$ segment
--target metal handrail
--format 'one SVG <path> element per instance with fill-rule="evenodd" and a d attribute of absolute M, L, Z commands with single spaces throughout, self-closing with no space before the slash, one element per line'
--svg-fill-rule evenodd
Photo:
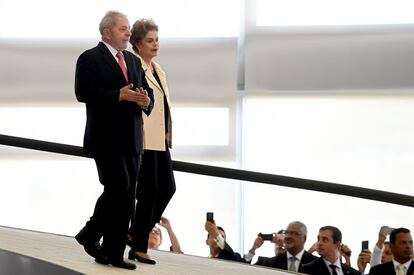
<path fill-rule="evenodd" d="M 177 171 L 210 176 L 239 180 L 254 182 L 313 191 L 316 191 L 365 199 L 395 204 L 405 206 L 414 207 L 414 196 L 353 186 L 327 182 L 291 177 L 264 173 L 235 169 L 177 161 L 173 161 L 173 169 Z M 83 153 L 83 148 L 78 146 L 57 143 L 12 136 L 4 135 L 0 135 L 0 144 L 10 146 L 49 152 L 81 157 L 89 157 Z"/>

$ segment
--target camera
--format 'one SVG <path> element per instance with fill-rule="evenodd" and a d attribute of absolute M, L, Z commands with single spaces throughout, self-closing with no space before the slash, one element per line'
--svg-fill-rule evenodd
<path fill-rule="evenodd" d="M 273 233 L 269 234 L 265 234 L 259 233 L 259 236 L 265 241 L 272 241 L 273 239 L 273 235 L 274 235 Z"/>

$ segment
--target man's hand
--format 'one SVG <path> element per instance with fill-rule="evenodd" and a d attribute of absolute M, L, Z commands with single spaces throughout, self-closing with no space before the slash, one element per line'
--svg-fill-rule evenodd
<path fill-rule="evenodd" d="M 351 250 L 347 245 L 343 244 L 342 243 L 340 252 L 342 257 L 344 257 L 345 261 L 345 265 L 346 264 L 350 266 L 350 259 L 352 251 Z"/>
<path fill-rule="evenodd" d="M 255 240 L 252 247 L 249 251 L 250 253 L 255 254 L 256 249 L 260 248 L 264 242 L 262 238 L 258 235 Z"/>
<path fill-rule="evenodd" d="M 133 84 L 128 84 L 120 89 L 120 101 L 125 101 L 136 102 L 138 99 L 137 94 L 135 91 L 131 90 L 133 88 Z"/>
<path fill-rule="evenodd" d="M 378 234 L 378 239 L 376 245 L 379 249 L 382 249 L 387 236 L 383 233 L 383 229 L 387 227 L 388 226 L 382 226 L 380 229 L 379 233 Z"/>
<path fill-rule="evenodd" d="M 310 253 L 312 253 L 316 251 L 317 249 L 318 242 L 315 242 L 307 251 Z"/>
<path fill-rule="evenodd" d="M 207 221 L 205 224 L 205 228 L 208 233 L 212 238 L 216 238 L 216 237 L 221 234 L 220 233 L 217 227 L 214 223 Z"/>
<path fill-rule="evenodd" d="M 168 230 L 169 229 L 171 229 L 171 225 L 169 221 L 166 217 L 161 217 L 161 219 L 159 223 L 159 225 L 163 227 Z"/>
<path fill-rule="evenodd" d="M 141 87 L 136 89 L 136 92 L 138 95 L 136 103 L 142 108 L 144 109 L 148 108 L 148 107 L 150 103 L 150 99 L 146 90 L 145 90 Z"/>
<path fill-rule="evenodd" d="M 140 106 L 140 107 L 145 109 L 149 106 L 150 102 L 147 91 L 142 88 L 138 88 L 134 91 L 135 90 L 130 90 L 133 88 L 133 84 L 128 84 L 120 89 L 120 101 L 126 101 L 133 102 Z"/>
<path fill-rule="evenodd" d="M 370 262 L 371 258 L 371 251 L 367 249 L 366 249 L 360 253 L 358 257 L 357 263 L 358 267 L 358 270 L 363 274 L 365 271 L 367 264 Z"/>

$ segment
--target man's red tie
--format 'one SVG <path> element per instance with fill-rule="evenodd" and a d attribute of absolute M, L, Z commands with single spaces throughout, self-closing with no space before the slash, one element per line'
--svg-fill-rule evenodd
<path fill-rule="evenodd" d="M 125 63 L 124 57 L 121 51 L 118 51 L 116 55 L 117 59 L 118 57 L 118 62 L 120 66 L 124 76 L 128 83 L 128 78 L 127 71 Z"/>

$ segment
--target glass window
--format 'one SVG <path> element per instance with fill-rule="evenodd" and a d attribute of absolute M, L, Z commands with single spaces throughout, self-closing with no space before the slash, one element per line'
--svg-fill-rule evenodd
<path fill-rule="evenodd" d="M 414 96 L 340 96 L 249 96 L 245 99 L 243 109 L 243 157 L 244 169 L 259 171 L 281 175 L 325 181 L 405 194 L 414 195 L 414 175 L 412 167 L 414 162 Z M 308 228 L 307 249 L 315 242 L 319 227 L 326 225 L 336 225 L 343 233 L 343 242 L 354 251 L 360 249 L 361 240 L 369 240 L 371 250 L 376 241 L 380 227 L 384 225 L 412 228 L 413 222 L 403 218 L 413 215 L 413 208 L 338 195 L 253 183 L 247 183 L 244 189 L 244 247 L 250 248 L 258 232 L 270 233 L 285 228 L 289 222 L 297 220 L 304 222 Z M 271 256 L 273 252 L 273 244 L 265 243 L 257 255 Z M 352 257 L 352 265 L 356 266 L 357 257 Z"/>
<path fill-rule="evenodd" d="M 269 0 L 257 0 L 256 15 L 256 26 L 314 26 L 318 25 L 322 26 L 331 25 L 355 25 L 378 24 L 405 24 L 414 22 L 414 15 L 412 11 L 414 8 L 414 2 L 409 0 L 315 0 L 311 1 L 307 0 L 283 0 L 279 1 Z"/>
<path fill-rule="evenodd" d="M 191 146 L 214 145 L 218 145 L 225 146 L 229 144 L 229 108 L 212 108 L 202 107 L 198 108 L 190 107 L 176 107 L 172 109 L 173 119 L 173 129 L 174 137 L 173 144 L 176 145 Z"/>
<path fill-rule="evenodd" d="M 0 1 L 0 10 L 4 11 L 0 19 L 0 23 L 3 27 L 0 31 L 0 37 L 39 38 L 99 38 L 98 24 L 107 10 L 117 10 L 128 15 L 131 26 L 138 18 L 153 18 L 160 26 L 160 37 L 234 37 L 238 35 L 240 20 L 241 0 L 228 0 L 224 1 L 218 0 L 199 1 L 183 0 L 170 1 L 158 0 L 142 0 L 138 1 L 132 0 L 119 1 L 115 0 L 102 1 L 80 0 L 62 1 L 40 0 L 36 1 L 26 0 Z"/>
<path fill-rule="evenodd" d="M 85 123 L 85 108 L 82 106 L 77 107 L 57 106 L 27 107 L 13 106 L 13 107 L 0 107 L 0 115 L 3 119 L 0 122 L 0 133 L 7 135 L 36 139 L 60 143 L 82 146 Z M 225 108 L 205 107 L 201 108 L 189 107 L 174 107 L 172 111 L 173 115 L 173 129 L 174 137 L 173 144 L 185 146 L 225 146 L 229 145 L 229 109 Z"/>
<path fill-rule="evenodd" d="M 79 146 L 83 146 L 83 137 L 85 124 L 86 120 L 85 115 L 85 108 L 82 106 L 78 107 L 60 106 L 47 106 L 0 106 L 0 132 L 1 134 L 48 141 L 52 142 L 70 144 Z"/>
<path fill-rule="evenodd" d="M 281 97 L 248 97 L 245 101 L 243 123 L 243 143 L 245 168 L 277 174 L 345 184 L 370 188 L 399 193 L 414 194 L 414 185 L 408 183 L 413 182 L 412 164 L 414 163 L 414 96 L 321 96 Z"/>

